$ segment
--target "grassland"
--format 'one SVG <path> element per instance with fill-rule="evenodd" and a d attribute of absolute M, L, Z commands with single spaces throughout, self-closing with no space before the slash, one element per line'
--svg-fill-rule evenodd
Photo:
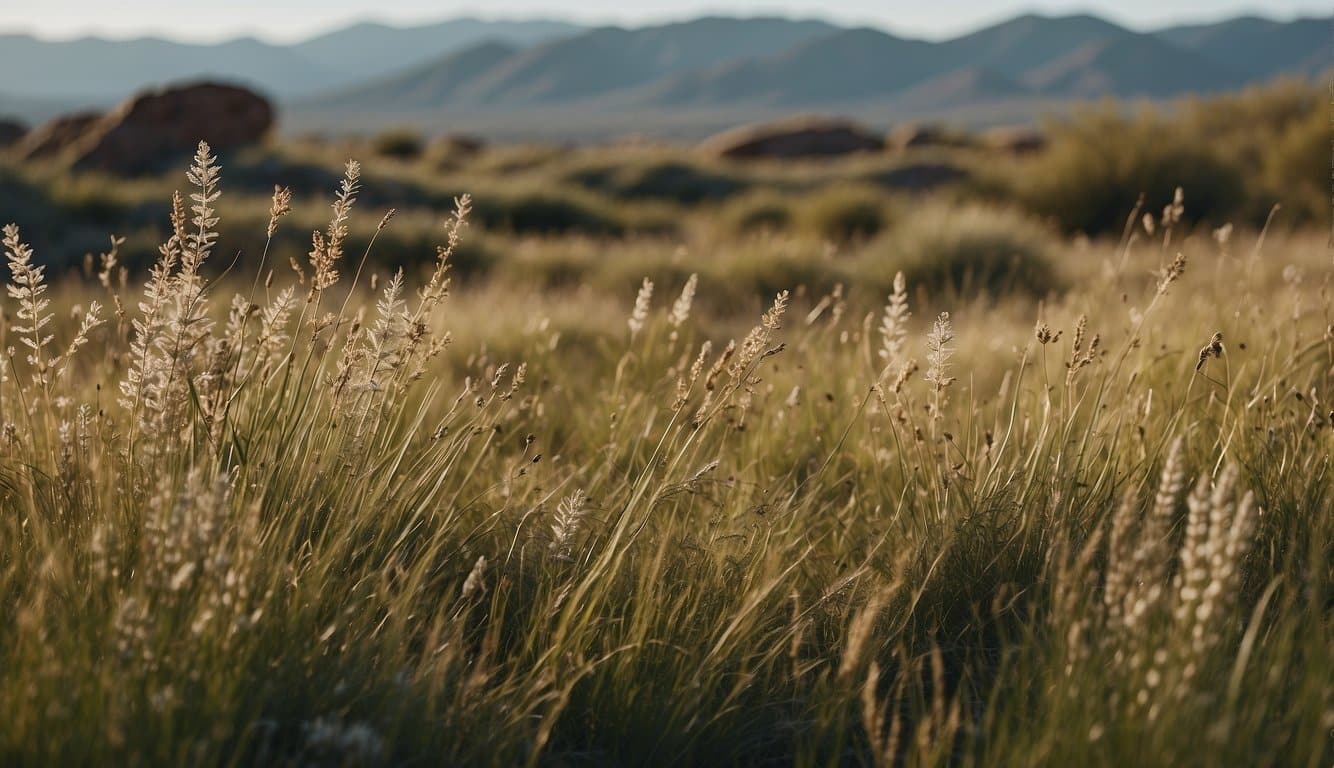
<path fill-rule="evenodd" d="M 660 150 L 591 154 L 504 148 L 470 158 L 387 157 L 337 170 L 342 147 L 284 146 L 218 160 L 203 146 L 186 178 L 74 179 L 43 168 L 8 168 L 5 216 L 37 223 L 4 231 L 10 269 L 0 403 L 0 759 L 6 765 L 1260 765 L 1327 766 L 1334 755 L 1334 301 L 1334 268 L 1319 195 L 1285 167 L 1310 117 L 1300 111 L 1273 129 L 1268 152 L 1168 152 L 1122 124 L 1124 163 L 1082 164 L 1090 189 L 1057 186 L 1078 136 L 1038 159 L 1008 161 L 950 153 L 971 179 L 927 196 L 885 193 L 873 180 L 906 158 L 866 158 L 828 166 L 725 168 Z M 1174 198 L 1176 179 L 1133 191 L 1113 220 L 1076 214 L 1105 204 L 1099 178 L 1163 165 L 1216 182 Z M 1217 168 L 1241 181 L 1223 196 Z M 103 255 L 73 259 L 84 238 Z M 113 249 L 96 229 L 128 236 Z M 266 193 L 280 171 L 292 189 Z"/>

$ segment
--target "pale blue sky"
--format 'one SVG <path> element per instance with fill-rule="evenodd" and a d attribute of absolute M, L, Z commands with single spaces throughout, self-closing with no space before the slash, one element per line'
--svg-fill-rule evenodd
<path fill-rule="evenodd" d="M 1093 12 L 1128 26 L 1142 28 L 1184 21 L 1209 21 L 1249 12 L 1278 18 L 1331 13 L 1328 0 L 1066 0 L 1031 0 L 1027 2 L 989 2 L 982 0 L 475 0 L 468 2 L 445 0 L 132 0 L 0 0 L 0 30 L 33 32 L 45 37 L 65 38 L 88 34 L 121 37 L 151 34 L 191 40 L 214 40 L 246 34 L 276 41 L 297 39 L 354 21 L 370 19 L 403 24 L 436 20 L 461 15 L 501 18 L 543 16 L 593 23 L 640 24 L 681 19 L 703 14 L 816 16 L 839 22 L 879 26 L 899 34 L 932 38 L 948 37 L 1024 11 L 1054 13 Z"/>

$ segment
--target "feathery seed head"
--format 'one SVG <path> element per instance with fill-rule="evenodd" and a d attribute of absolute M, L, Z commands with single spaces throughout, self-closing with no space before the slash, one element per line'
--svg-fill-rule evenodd
<path fill-rule="evenodd" d="M 290 187 L 283 187 L 275 184 L 271 201 L 270 218 L 267 230 L 267 237 L 272 238 L 277 229 L 278 221 L 291 211 L 292 193 Z"/>
<path fill-rule="evenodd" d="M 689 318 L 696 290 L 698 279 L 697 274 L 692 273 L 683 287 L 680 295 L 673 304 L 669 316 L 669 321 L 674 328 L 678 328 Z"/>
<path fill-rule="evenodd" d="M 654 285 L 652 281 L 645 277 L 637 294 L 631 315 L 627 321 L 628 326 L 632 336 L 637 335 L 645 326 L 650 308 Z"/>
<path fill-rule="evenodd" d="M 949 312 L 941 312 L 935 320 L 927 338 L 928 354 L 928 368 L 925 380 L 933 384 L 937 391 L 947 388 L 956 380 L 949 375 L 949 365 L 954 351 L 949 345 L 954 338 Z"/>
<path fill-rule="evenodd" d="M 1224 352 L 1223 341 L 1223 334 L 1220 332 L 1215 332 L 1208 343 L 1201 348 L 1198 354 L 1197 364 L 1195 368 L 1197 372 L 1201 370 L 1210 358 L 1221 358 Z"/>
<path fill-rule="evenodd" d="M 895 274 L 892 292 L 884 308 L 880 328 L 882 343 L 879 355 L 885 362 L 886 370 L 900 360 L 907 334 L 907 322 L 911 315 L 909 310 L 904 273 L 900 271 Z"/>

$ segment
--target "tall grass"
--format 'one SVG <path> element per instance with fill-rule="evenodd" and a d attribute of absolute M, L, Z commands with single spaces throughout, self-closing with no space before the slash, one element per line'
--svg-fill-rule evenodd
<path fill-rule="evenodd" d="M 449 259 L 463 236 L 471 201 L 461 198 L 421 285 L 368 268 L 370 249 L 349 251 L 347 223 L 360 195 L 359 168 L 349 163 L 327 226 L 312 234 L 309 260 L 228 274 L 216 232 L 224 174 L 201 144 L 187 197 L 176 196 L 169 238 L 137 299 L 115 281 L 51 290 L 16 228 L 5 230 L 12 285 L 0 406 L 0 702 L 0 762 L 7 764 L 393 765 L 422 764 L 1328 765 L 1334 724 L 1331 533 L 1334 357 L 1328 251 L 1298 244 L 1277 255 L 1220 235 L 1218 244 L 1132 236 L 1096 266 L 1097 278 L 1031 313 L 1031 305 L 920 306 L 907 279 L 897 279 L 884 312 L 853 304 L 842 289 L 798 298 L 780 292 L 757 321 L 731 338 L 692 316 L 709 285 L 689 278 L 680 294 L 644 280 L 628 316 L 575 357 L 539 298 L 450 296 Z M 514 359 L 452 342 L 448 326 L 468 322 L 485 326 L 526 320 Z M 291 200 L 277 190 L 267 235 L 280 231 Z M 565 313 L 587 316 L 594 308 L 576 293 Z"/>

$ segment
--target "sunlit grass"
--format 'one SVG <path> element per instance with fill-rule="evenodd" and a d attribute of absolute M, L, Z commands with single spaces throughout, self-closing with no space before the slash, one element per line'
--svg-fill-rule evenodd
<path fill-rule="evenodd" d="M 45 276 L 15 277 L 4 331 L 5 379 L 0 384 L 0 600 L 0 756 L 6 764 L 428 764 L 1327 765 L 1334 722 L 1334 623 L 1330 622 L 1334 349 L 1330 255 L 1322 237 L 1190 234 L 1169 211 L 1118 243 L 1045 243 L 1063 276 L 1036 298 L 1001 281 L 968 293 L 902 281 L 884 317 L 893 272 L 870 290 L 832 253 L 774 289 L 749 321 L 736 281 L 764 249 L 657 258 L 657 244 L 624 245 L 675 271 L 586 280 L 555 286 L 524 280 L 522 253 L 496 276 L 450 295 L 447 269 L 465 234 L 466 202 L 438 233 L 439 255 L 394 251 L 393 220 L 376 214 L 386 239 L 369 252 L 349 231 L 361 192 L 352 170 L 308 260 L 270 254 L 228 272 L 233 244 L 215 237 L 213 162 L 204 146 L 159 262 L 142 296 L 115 276 L 44 288 Z M 18 276 L 25 263 L 17 231 L 8 246 Z M 402 277 L 383 267 L 396 263 L 433 265 Z M 87 326 L 94 299 L 104 323 Z"/>

